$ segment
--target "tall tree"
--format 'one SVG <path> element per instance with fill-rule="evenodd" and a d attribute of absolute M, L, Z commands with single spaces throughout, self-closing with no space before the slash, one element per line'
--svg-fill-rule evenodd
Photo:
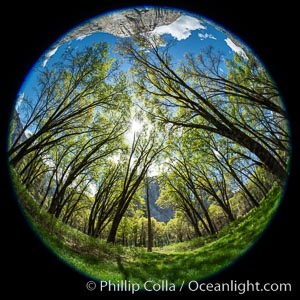
<path fill-rule="evenodd" d="M 253 120 L 248 123 L 241 119 L 240 112 L 246 111 L 250 104 L 254 104 L 252 110 L 263 108 L 263 112 L 271 111 L 285 115 L 284 109 L 270 96 L 273 92 L 277 96 L 279 91 L 274 91 L 274 87 L 266 84 L 272 81 L 263 82 L 260 75 L 253 70 L 251 80 L 243 87 L 238 81 L 226 76 L 220 76 L 220 68 L 221 58 L 212 54 L 204 59 L 201 54 L 196 58 L 192 55 L 187 55 L 182 63 L 174 61 L 170 48 L 167 42 L 162 45 L 162 38 L 151 35 L 142 35 L 136 36 L 133 41 L 127 40 L 119 44 L 119 51 L 133 62 L 136 82 L 137 95 L 148 100 L 144 106 L 153 117 L 171 125 L 202 130 L 221 135 L 246 148 L 261 161 L 264 167 L 273 174 L 280 185 L 284 186 L 287 176 L 286 163 L 279 160 L 275 153 L 279 151 L 278 147 L 271 149 L 266 144 L 268 143 L 263 135 L 257 135 L 256 131 L 261 119 Z M 265 89 L 269 91 L 267 95 L 262 94 Z M 225 83 L 230 79 L 230 87 Z M 250 81 L 252 87 L 247 89 Z"/>
<path fill-rule="evenodd" d="M 149 131 L 145 129 L 140 133 L 134 133 L 133 139 L 126 161 L 125 171 L 122 185 L 123 185 L 121 193 L 119 196 L 118 202 L 107 241 L 114 243 L 115 241 L 117 230 L 122 218 L 127 210 L 130 203 L 146 175 L 150 167 L 154 162 L 159 153 L 163 151 L 164 147 L 164 136 L 158 136 L 154 129 Z"/>
<path fill-rule="evenodd" d="M 110 124 L 108 124 L 107 133 L 102 126 L 102 131 L 96 135 L 79 143 L 78 139 L 75 140 L 72 149 L 69 149 L 68 153 L 69 159 L 66 163 L 62 159 L 63 164 L 58 168 L 57 177 L 58 178 L 54 194 L 48 210 L 50 214 L 54 214 L 58 218 L 62 210 L 68 200 L 66 196 L 66 192 L 69 187 L 77 184 L 78 180 L 82 180 L 82 176 L 84 177 L 88 176 L 88 171 L 90 166 L 97 161 L 112 154 L 115 151 L 119 149 L 119 145 L 110 145 L 110 143 L 119 137 L 123 133 L 120 129 L 121 124 L 116 123 L 112 129 Z"/>
<path fill-rule="evenodd" d="M 81 51 L 67 50 L 63 55 L 62 59 L 57 62 L 51 69 L 45 68 L 39 69 L 39 84 L 37 87 L 37 94 L 36 98 L 32 99 L 25 96 L 18 109 L 23 123 L 23 128 L 12 143 L 9 150 L 10 162 L 12 166 L 16 166 L 24 157 L 33 152 L 62 143 L 70 136 L 82 134 L 93 131 L 93 128 L 88 126 L 93 118 L 95 113 L 100 109 L 105 110 L 113 108 L 119 105 L 122 106 L 122 93 L 125 89 L 125 85 L 124 77 L 120 76 L 115 85 L 109 83 L 116 71 L 116 65 L 109 57 L 108 45 L 105 43 L 98 43 Z M 25 139 L 23 138 L 26 131 L 31 131 L 30 136 Z M 125 106 L 128 102 L 124 101 Z"/>
<path fill-rule="evenodd" d="M 97 172 L 101 172 L 97 184 L 98 185 L 96 194 L 94 196 L 94 201 L 92 206 L 90 212 L 88 220 L 88 229 L 87 233 L 92 236 L 96 237 L 100 236 L 102 232 L 112 219 L 114 214 L 114 209 L 117 204 L 118 196 L 120 192 L 122 177 L 121 167 L 124 167 L 120 164 L 115 164 L 112 162 L 107 162 L 101 165 L 102 171 Z"/>
<path fill-rule="evenodd" d="M 147 250 L 148 252 L 152 252 L 153 242 L 153 236 L 152 223 L 151 216 L 150 197 L 150 181 L 151 179 L 147 176 L 146 175 L 144 182 L 145 180 L 145 189 L 146 193 L 145 194 L 146 202 L 147 220 L 148 237 Z"/>
<path fill-rule="evenodd" d="M 243 173 L 240 171 L 241 167 L 241 162 L 236 160 L 235 153 L 229 145 L 228 139 L 218 137 L 218 142 L 213 135 L 209 134 L 201 140 L 207 143 L 208 149 L 205 153 L 213 159 L 213 166 L 219 171 L 219 175 L 222 179 L 223 187 L 219 190 L 226 193 L 226 183 L 224 171 L 228 172 L 232 176 L 239 186 L 245 193 L 251 202 L 255 207 L 259 206 L 259 202 L 254 197 L 248 189 L 246 185 L 245 180 L 242 175 Z"/>

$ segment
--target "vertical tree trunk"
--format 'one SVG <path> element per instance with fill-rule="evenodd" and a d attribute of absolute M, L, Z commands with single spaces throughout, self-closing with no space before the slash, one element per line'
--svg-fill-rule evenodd
<path fill-rule="evenodd" d="M 196 222 L 192 222 L 194 223 L 192 224 L 194 229 L 195 235 L 197 237 L 201 237 L 202 235 L 199 228 L 197 221 L 194 221 Z"/>
<path fill-rule="evenodd" d="M 153 233 L 152 229 L 151 214 L 150 201 L 149 188 L 150 190 L 149 184 L 149 180 L 150 180 L 147 176 L 146 181 L 146 202 L 147 214 L 148 232 L 148 239 L 147 250 L 148 252 L 152 252 L 153 242 Z"/>

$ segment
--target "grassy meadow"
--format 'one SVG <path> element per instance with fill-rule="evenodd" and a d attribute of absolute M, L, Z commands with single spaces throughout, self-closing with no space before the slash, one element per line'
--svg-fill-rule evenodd
<path fill-rule="evenodd" d="M 149 253 L 143 248 L 108 244 L 103 240 L 91 237 L 63 223 L 39 208 L 33 198 L 29 195 L 24 187 L 15 180 L 19 197 L 24 213 L 29 220 L 33 229 L 41 239 L 59 258 L 78 271 L 94 279 L 115 282 L 126 279 L 140 284 L 150 279 L 154 281 L 166 280 L 179 285 L 182 281 L 201 280 L 218 272 L 235 261 L 254 244 L 268 224 L 280 201 L 281 191 L 276 185 L 269 193 L 258 208 L 253 209 L 245 216 L 236 220 L 223 228 L 217 235 L 202 237 L 188 241 L 155 248 Z"/>

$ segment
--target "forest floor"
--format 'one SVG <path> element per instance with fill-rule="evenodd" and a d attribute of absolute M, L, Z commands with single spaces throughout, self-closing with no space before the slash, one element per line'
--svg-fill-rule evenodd
<path fill-rule="evenodd" d="M 31 221 L 33 228 L 48 248 L 69 265 L 81 273 L 95 280 L 101 280 L 115 282 L 122 280 L 128 280 L 142 285 L 146 281 L 150 279 L 157 283 L 164 279 L 179 286 L 183 281 L 200 280 L 208 277 L 220 271 L 233 263 L 251 247 L 261 235 L 266 228 L 274 213 L 281 199 L 281 189 L 274 187 L 258 208 L 252 209 L 247 215 L 232 222 L 223 228 L 217 235 L 197 238 L 190 241 L 173 244 L 153 249 L 153 252 L 147 252 L 145 248 L 137 247 L 128 247 L 108 244 L 103 240 L 90 237 L 62 223 L 54 218 L 50 218 L 48 214 L 37 211 L 37 207 L 24 191 L 19 191 L 19 195 L 23 204 L 25 213 Z"/>

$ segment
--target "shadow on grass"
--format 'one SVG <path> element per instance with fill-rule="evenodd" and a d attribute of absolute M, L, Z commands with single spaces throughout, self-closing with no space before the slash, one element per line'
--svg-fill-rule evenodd
<path fill-rule="evenodd" d="M 233 263 L 243 255 L 256 241 L 261 235 L 271 218 L 280 200 L 280 191 L 275 190 L 270 196 L 259 208 L 252 211 L 223 234 L 217 239 L 206 244 L 194 250 L 169 253 L 162 252 L 140 253 L 134 261 L 127 262 L 126 259 L 118 261 L 118 268 L 125 278 L 140 283 L 150 280 L 156 281 L 167 280 L 177 285 L 181 284 L 184 279 L 187 282 L 193 280 L 201 280 L 219 272 Z"/>
<path fill-rule="evenodd" d="M 236 252 L 225 251 L 225 256 L 222 248 L 220 250 L 213 253 L 209 251 L 200 251 L 189 253 L 172 254 L 150 253 L 146 253 L 134 262 L 130 263 L 127 262 L 118 257 L 118 269 L 123 274 L 123 278 L 129 280 L 143 284 L 147 280 L 155 280 L 153 281 L 167 280 L 178 285 L 182 283 L 182 280 L 188 281 L 197 279 L 198 280 L 202 279 L 218 271 L 234 259 L 236 256 Z"/>
<path fill-rule="evenodd" d="M 124 280 L 128 280 L 129 278 L 129 273 L 128 269 L 125 268 L 122 262 L 122 259 L 120 255 L 118 255 L 116 259 L 117 260 L 117 264 L 119 272 L 121 273 Z"/>
<path fill-rule="evenodd" d="M 97 280 L 109 280 L 116 282 L 123 279 L 138 283 L 142 286 L 145 281 L 150 280 L 156 281 L 167 280 L 177 285 L 181 285 L 182 281 L 199 280 L 209 277 L 225 268 L 234 262 L 255 243 L 271 219 L 279 203 L 281 192 L 278 187 L 273 189 L 259 207 L 250 211 L 247 215 L 231 223 L 220 231 L 218 235 L 204 240 L 196 240 L 180 244 L 175 244 L 156 249 L 157 252 L 146 252 L 142 249 L 108 245 L 105 241 L 90 237 L 64 224 L 59 220 L 54 219 L 39 208 L 32 198 L 25 190 L 21 190 L 24 212 L 31 221 L 33 229 L 42 239 L 47 246 L 59 257 L 79 271 Z"/>

